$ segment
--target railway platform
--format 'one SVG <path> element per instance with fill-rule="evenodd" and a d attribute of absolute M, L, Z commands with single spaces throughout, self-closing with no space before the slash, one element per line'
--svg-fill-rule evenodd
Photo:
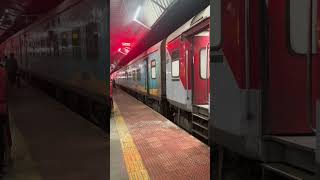
<path fill-rule="evenodd" d="M 91 123 L 45 94 L 45 93 L 26 84 L 19 88 L 10 88 L 9 95 L 9 112 L 13 143 L 12 152 L 12 161 L 9 165 L 7 172 L 3 180 L 70 180 L 72 179 L 83 180 L 93 179 L 98 180 L 104 180 L 108 179 L 109 160 L 107 155 L 108 153 L 108 136 L 100 129 Z"/>
<path fill-rule="evenodd" d="M 173 123 L 161 115 L 133 97 L 116 87 L 113 92 L 114 107 L 111 122 L 111 132 L 110 136 L 111 149 L 110 153 L 111 171 L 111 179 L 157 179 L 196 180 L 203 180 L 210 179 L 210 160 L 209 147 L 201 142 L 191 135 L 177 126 Z"/>

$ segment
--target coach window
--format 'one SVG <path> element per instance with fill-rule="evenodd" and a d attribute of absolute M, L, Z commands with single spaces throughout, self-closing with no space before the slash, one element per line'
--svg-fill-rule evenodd
<path fill-rule="evenodd" d="M 140 81 L 141 81 L 141 71 L 139 67 L 137 70 L 137 80 Z"/>
<path fill-rule="evenodd" d="M 133 73 L 133 80 L 136 81 L 136 70 L 133 70 L 132 75 Z"/>
<path fill-rule="evenodd" d="M 128 73 L 128 77 L 131 81 L 132 79 L 132 72 L 130 70 Z"/>
<path fill-rule="evenodd" d="M 208 64 L 207 49 L 206 48 L 202 48 L 200 51 L 200 75 L 201 79 L 208 79 L 208 75 L 207 71 L 209 67 L 208 68 Z"/>
<path fill-rule="evenodd" d="M 87 56 L 92 59 L 97 59 L 97 58 L 99 54 L 98 39 L 99 39 L 98 34 L 98 24 L 95 22 L 91 22 L 87 24 L 86 29 L 86 42 Z"/>
<path fill-rule="evenodd" d="M 59 54 L 59 44 L 58 37 L 56 33 L 53 33 L 53 41 L 52 39 L 53 45 L 53 55 L 55 56 L 59 56 L 60 52 Z"/>
<path fill-rule="evenodd" d="M 46 50 L 45 52 L 46 46 L 46 41 L 43 39 L 41 39 L 40 42 L 41 46 L 40 50 L 40 54 L 41 56 L 45 56 L 46 54 Z"/>
<path fill-rule="evenodd" d="M 156 79 L 156 62 L 157 61 L 153 60 L 151 62 L 151 77 L 152 79 Z"/>
<path fill-rule="evenodd" d="M 135 70 L 132 70 L 132 78 L 135 82 Z"/>
<path fill-rule="evenodd" d="M 309 39 L 308 41 L 309 25 L 310 1 L 294 0 L 290 0 L 289 2 L 288 0 L 290 11 L 289 13 L 290 17 L 289 27 L 290 33 L 290 42 L 291 48 L 295 53 L 300 54 L 306 54 L 308 49 L 308 45 Z M 316 54 L 317 48 L 317 41 L 316 37 L 317 25 L 317 0 L 312 0 L 312 14 L 313 12 L 312 19 L 312 52 Z"/>
<path fill-rule="evenodd" d="M 38 43 L 36 45 L 37 49 L 37 53 L 36 56 L 41 56 L 41 41 L 38 39 L 36 43 Z"/>
<path fill-rule="evenodd" d="M 63 32 L 61 35 L 62 37 L 61 38 L 61 42 L 62 52 L 61 52 L 64 57 L 67 53 L 66 54 L 67 50 L 67 49 L 69 45 L 68 36 L 67 32 Z"/>
<path fill-rule="evenodd" d="M 172 60 L 171 65 L 171 74 L 173 79 L 179 78 L 180 64 L 180 54 L 179 50 L 175 50 L 172 54 L 171 56 Z"/>
<path fill-rule="evenodd" d="M 211 18 L 211 23 L 212 31 L 211 29 L 212 34 L 215 34 L 212 36 L 210 36 L 210 41 L 212 46 L 215 47 L 219 47 L 221 43 L 221 35 L 222 37 L 221 28 L 221 0 L 213 0 L 215 1 L 211 1 L 211 6 L 210 10 Z"/>
<path fill-rule="evenodd" d="M 72 33 L 72 52 L 73 56 L 78 57 L 82 56 L 81 55 L 81 48 L 80 44 L 81 40 L 80 33 L 80 28 L 77 28 L 73 30 Z"/>

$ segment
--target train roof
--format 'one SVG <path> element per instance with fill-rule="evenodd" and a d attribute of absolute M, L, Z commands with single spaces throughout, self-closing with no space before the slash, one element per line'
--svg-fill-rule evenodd
<path fill-rule="evenodd" d="M 156 44 L 149 48 L 145 51 L 143 52 L 138 56 L 131 61 L 129 63 L 122 67 L 118 70 L 114 73 L 116 73 L 123 70 L 127 68 L 127 66 L 132 64 L 141 59 L 142 59 L 150 54 L 153 54 L 151 53 L 155 52 L 160 49 L 161 45 L 161 43 L 164 41 L 161 41 L 157 43 Z"/>
<path fill-rule="evenodd" d="M 161 41 L 157 43 L 156 44 L 149 48 L 145 51 L 135 58 L 130 62 L 127 64 L 129 65 L 140 59 L 141 59 L 149 55 L 149 54 L 153 54 L 151 53 L 155 52 L 160 49 L 161 43 L 163 41 Z"/>
<path fill-rule="evenodd" d="M 189 20 L 189 21 L 179 28 L 174 32 L 168 36 L 167 41 L 168 42 L 172 41 L 173 40 L 179 36 L 193 27 L 203 21 L 210 17 L 210 5 L 201 12 Z"/>

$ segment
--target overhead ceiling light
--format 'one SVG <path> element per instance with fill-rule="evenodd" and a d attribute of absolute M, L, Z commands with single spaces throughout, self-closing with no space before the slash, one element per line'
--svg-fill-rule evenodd
<path fill-rule="evenodd" d="M 141 10 L 141 6 L 138 6 L 138 7 L 135 13 L 133 20 L 134 21 L 146 28 L 150 30 L 150 27 L 146 26 L 145 24 L 138 20 L 138 18 L 140 14 Z"/>
<path fill-rule="evenodd" d="M 138 7 L 135 13 L 133 20 L 136 21 L 139 15 L 141 10 L 141 6 L 138 6 Z"/>

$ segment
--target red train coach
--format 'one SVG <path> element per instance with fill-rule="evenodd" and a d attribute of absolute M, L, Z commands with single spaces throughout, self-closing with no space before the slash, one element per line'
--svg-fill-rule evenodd
<path fill-rule="evenodd" d="M 210 140 L 212 147 L 214 163 L 224 164 L 218 168 L 214 169 L 213 174 L 218 175 L 223 169 L 224 175 L 237 173 L 237 170 L 228 171 L 226 167 L 233 163 L 241 163 L 236 166 L 241 170 L 243 178 L 258 178 L 257 176 L 266 176 L 272 172 L 284 176 L 298 177 L 303 179 L 307 177 L 319 179 L 317 171 L 320 161 L 319 140 L 320 124 L 319 115 L 320 86 L 319 82 L 320 74 L 319 38 L 320 12 L 319 2 L 315 0 L 265 0 L 261 1 L 249 0 L 242 1 L 234 0 L 216 0 L 211 2 L 212 25 L 217 28 L 212 28 L 211 51 L 211 85 L 211 105 Z M 233 160 L 229 161 L 231 156 Z"/>
<path fill-rule="evenodd" d="M 210 6 L 209 6 L 194 17 L 166 38 L 166 95 L 170 109 L 173 114 L 174 121 L 186 130 L 190 131 L 193 135 L 206 142 L 208 141 L 208 130 L 209 108 L 209 90 L 210 84 L 209 77 L 210 75 L 209 70 L 210 24 Z"/>
<path fill-rule="evenodd" d="M 210 13 L 210 5 L 188 21 L 165 39 L 151 47 L 134 59 L 128 64 L 116 72 L 114 76 L 117 84 L 161 113 L 192 134 L 199 139 L 207 143 L 208 139 L 209 101 L 209 89 L 210 85 L 209 78 L 209 67 Z"/>

